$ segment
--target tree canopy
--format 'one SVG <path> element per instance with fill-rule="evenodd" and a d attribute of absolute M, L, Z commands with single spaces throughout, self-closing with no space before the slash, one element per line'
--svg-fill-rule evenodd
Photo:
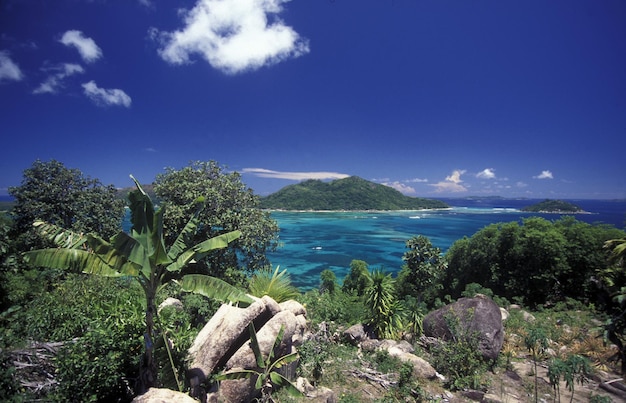
<path fill-rule="evenodd" d="M 192 202 L 199 197 L 204 197 L 206 206 L 198 218 L 202 224 L 194 238 L 195 242 L 213 237 L 226 231 L 241 230 L 242 234 L 240 238 L 232 243 L 231 247 L 219 251 L 205 260 L 195 265 L 194 271 L 226 279 L 242 282 L 241 269 L 251 272 L 264 268 L 269 264 L 265 253 L 276 250 L 278 237 L 278 224 L 265 212 L 258 209 L 259 199 L 253 192 L 242 183 L 240 174 L 236 172 L 228 172 L 215 161 L 204 162 L 196 161 L 181 169 L 167 168 L 166 172 L 157 176 L 154 186 L 154 190 L 159 200 L 167 205 L 165 217 L 166 238 L 171 239 L 184 228 L 186 218 L 193 213 Z"/>
<path fill-rule="evenodd" d="M 597 286 L 594 282 L 595 272 L 605 267 L 610 253 L 603 247 L 606 240 L 623 237 L 624 232 L 611 226 L 587 224 L 568 217 L 553 222 L 537 217 L 525 219 L 521 224 L 515 222 L 492 224 L 482 229 L 469 238 L 460 239 L 453 244 L 446 254 L 449 266 L 443 281 L 444 291 L 454 297 L 459 297 L 466 285 L 472 283 L 477 283 L 492 290 L 494 294 L 507 298 L 521 298 L 524 303 L 531 305 L 560 300 L 566 297 L 589 302 L 595 297 Z"/>
<path fill-rule="evenodd" d="M 15 204 L 12 212 L 14 220 L 14 229 L 18 238 L 26 245 L 33 247 L 41 246 L 31 224 L 36 220 L 42 220 L 69 230 L 86 233 L 94 232 L 108 238 L 121 229 L 121 224 L 124 214 L 124 202 L 116 197 L 116 188 L 112 185 L 105 186 L 99 180 L 87 177 L 78 169 L 64 167 L 63 163 L 53 160 L 46 162 L 36 160 L 32 166 L 24 171 L 21 185 L 9 188 L 9 192 L 15 199 Z"/>

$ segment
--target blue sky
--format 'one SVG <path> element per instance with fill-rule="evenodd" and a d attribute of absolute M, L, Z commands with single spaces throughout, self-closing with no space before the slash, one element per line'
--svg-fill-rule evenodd
<path fill-rule="evenodd" d="M 626 2 L 622 0 L 477 0 L 186 0 L 173 2 L 162 0 L 4 0 L 0 2 L 0 130 L 2 134 L 2 157 L 0 161 L 0 195 L 21 182 L 22 172 L 36 160 L 55 159 L 96 179 L 121 187 L 132 185 L 129 173 L 148 183 L 166 167 L 182 168 L 195 160 L 213 160 L 242 174 L 244 182 L 262 196 L 306 178 L 332 179 L 353 175 L 395 187 L 408 195 L 424 197 L 500 196 L 550 198 L 626 198 Z"/>

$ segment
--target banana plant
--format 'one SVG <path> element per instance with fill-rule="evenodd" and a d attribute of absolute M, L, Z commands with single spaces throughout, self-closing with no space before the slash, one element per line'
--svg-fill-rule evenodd
<path fill-rule="evenodd" d="M 253 351 L 258 369 L 239 369 L 222 373 L 215 378 L 219 381 L 224 380 L 249 379 L 256 377 L 255 385 L 255 389 L 261 392 L 261 402 L 273 402 L 272 393 L 275 387 L 284 387 L 289 394 L 294 397 L 302 397 L 303 393 L 299 390 L 287 379 L 276 371 L 283 366 L 299 359 L 297 351 L 280 357 L 276 357 L 276 351 L 279 347 L 282 341 L 284 333 L 284 326 L 281 326 L 273 345 L 268 354 L 268 358 L 264 359 L 259 345 L 256 331 L 252 322 L 249 324 L 250 342 L 250 346 Z"/>
<path fill-rule="evenodd" d="M 195 212 L 169 249 L 165 247 L 163 224 L 164 206 L 155 211 L 153 203 L 135 178 L 130 175 L 137 188 L 128 194 L 132 226 L 130 233 L 120 232 L 107 241 L 95 234 L 78 234 L 48 223 L 37 221 L 33 224 L 40 234 L 54 243 L 58 247 L 25 252 L 25 260 L 30 266 L 63 269 L 79 270 L 85 273 L 110 277 L 131 277 L 141 285 L 145 295 L 146 303 L 144 344 L 145 348 L 140 373 L 140 393 L 157 384 L 157 369 L 154 357 L 155 321 L 158 325 L 156 294 L 171 281 L 180 285 L 183 291 L 196 293 L 222 301 L 245 304 L 253 302 L 251 298 L 239 289 L 219 279 L 199 274 L 182 275 L 181 271 L 187 265 L 208 255 L 211 251 L 225 247 L 241 235 L 241 231 L 232 231 L 206 240 L 193 246 L 188 245 L 200 224 L 198 217 L 204 206 L 203 198 L 197 199 Z"/>

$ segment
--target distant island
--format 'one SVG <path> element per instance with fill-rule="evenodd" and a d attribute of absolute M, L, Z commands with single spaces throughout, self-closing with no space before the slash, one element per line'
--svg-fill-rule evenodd
<path fill-rule="evenodd" d="M 390 187 L 365 180 L 355 176 L 328 182 L 317 180 L 309 180 L 296 184 L 287 186 L 268 196 L 261 198 L 260 207 L 265 209 L 284 210 L 326 210 L 330 211 L 353 210 L 413 210 L 449 208 L 448 204 L 438 200 L 422 198 L 409 197 Z"/>
<path fill-rule="evenodd" d="M 521 210 L 526 212 L 549 213 L 586 213 L 583 209 L 576 205 L 565 201 L 559 200 L 553 200 L 547 199 L 543 201 L 523 208 Z"/>

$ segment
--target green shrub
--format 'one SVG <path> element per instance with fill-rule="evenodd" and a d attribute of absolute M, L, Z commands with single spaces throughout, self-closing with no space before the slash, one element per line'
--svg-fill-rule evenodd
<path fill-rule="evenodd" d="M 479 341 L 477 335 L 463 329 L 460 322 L 460 318 L 451 313 L 444 316 L 452 335 L 452 340 L 438 345 L 431 350 L 433 357 L 431 364 L 440 372 L 447 377 L 446 386 L 452 390 L 473 389 L 481 389 L 483 385 L 483 376 L 488 366 L 479 351 Z M 473 315 L 473 311 L 468 313 Z"/>
<path fill-rule="evenodd" d="M 363 321 L 365 308 L 361 298 L 357 296 L 352 296 L 341 291 L 341 289 L 337 289 L 334 294 L 326 293 L 321 294 L 316 290 L 312 290 L 299 297 L 299 302 L 303 303 L 307 309 L 307 316 L 315 327 L 322 322 L 336 322 L 348 326 Z"/>
<path fill-rule="evenodd" d="M 90 330 L 77 340 L 66 344 L 59 352 L 56 358 L 56 374 L 58 385 L 54 392 L 54 399 L 60 401 L 80 401 L 84 402 L 105 401 L 127 401 L 132 399 L 135 380 L 138 376 L 138 361 L 142 351 L 142 339 L 137 337 L 143 327 L 141 323 L 125 328 L 117 328 L 112 326 Z"/>

